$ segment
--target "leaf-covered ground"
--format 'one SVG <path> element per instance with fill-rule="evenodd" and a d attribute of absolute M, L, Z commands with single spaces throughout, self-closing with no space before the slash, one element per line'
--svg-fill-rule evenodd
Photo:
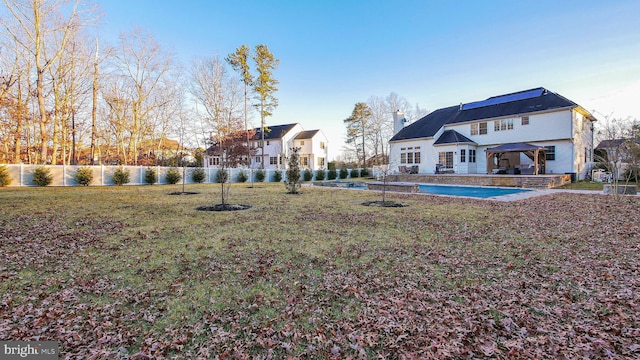
<path fill-rule="evenodd" d="M 59 340 L 65 358 L 110 359 L 186 358 L 257 359 L 305 358 L 312 359 L 374 358 L 425 359 L 503 358 L 508 359 L 640 358 L 640 200 L 636 196 L 618 201 L 602 195 L 558 194 L 509 203 L 415 195 L 390 195 L 393 200 L 409 205 L 402 208 L 364 207 L 361 202 L 376 199 L 374 193 L 329 189 L 306 189 L 302 195 L 286 196 L 282 187 L 265 185 L 262 189 L 233 188 L 231 201 L 253 205 L 250 210 L 222 213 L 196 211 L 197 206 L 216 204 L 216 187 L 196 188 L 202 194 L 186 197 L 168 196 L 168 187 L 61 189 L 8 189 L 0 192 L 0 340 Z"/>

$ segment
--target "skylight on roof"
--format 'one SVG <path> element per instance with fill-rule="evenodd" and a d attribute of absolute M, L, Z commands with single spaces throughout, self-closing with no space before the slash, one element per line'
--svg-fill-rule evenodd
<path fill-rule="evenodd" d="M 464 104 L 462 106 L 462 110 L 466 110 L 478 108 L 493 105 L 522 100 L 538 97 L 542 95 L 544 91 L 543 87 L 535 89 L 493 97 L 482 101 L 480 101 Z"/>

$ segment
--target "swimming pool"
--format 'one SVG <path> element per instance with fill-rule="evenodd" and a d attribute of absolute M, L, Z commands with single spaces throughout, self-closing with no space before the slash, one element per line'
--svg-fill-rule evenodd
<path fill-rule="evenodd" d="M 419 192 L 424 193 L 440 195 L 444 195 L 465 197 L 488 198 L 512 194 L 531 191 L 530 189 L 514 188 L 488 187 L 463 186 L 445 185 L 437 185 L 419 184 Z"/>

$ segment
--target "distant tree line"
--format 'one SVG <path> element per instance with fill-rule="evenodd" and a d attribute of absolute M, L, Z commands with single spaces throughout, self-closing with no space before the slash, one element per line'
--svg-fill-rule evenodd
<path fill-rule="evenodd" d="M 348 164 L 356 164 L 363 167 L 388 164 L 389 148 L 388 142 L 393 135 L 393 113 L 399 110 L 403 113 L 408 122 L 412 122 L 426 115 L 429 112 L 418 105 L 413 106 L 407 100 L 393 91 L 387 97 L 372 96 L 365 102 L 356 103 L 350 116 L 343 121 L 346 127 L 346 144 L 342 151 L 339 161 Z"/>
<path fill-rule="evenodd" d="M 277 105 L 275 81 L 272 72 L 279 64 L 266 45 L 258 44 L 253 50 L 243 45 L 244 64 L 233 56 L 221 61 L 217 56 L 193 60 L 192 71 L 186 71 L 173 54 L 163 48 L 149 32 L 137 28 L 122 34 L 114 45 L 100 40 L 93 25 L 100 19 L 100 8 L 85 0 L 5 0 L 0 12 L 0 163 L 57 164 L 83 164 L 180 165 L 187 152 L 182 146 L 186 143 L 200 150 L 195 154 L 189 150 L 190 160 L 196 155 L 201 160 L 205 148 L 231 132 L 245 130 L 252 110 L 245 105 L 251 100 L 263 123 Z M 239 71 L 237 75 L 229 71 L 228 66 Z"/>

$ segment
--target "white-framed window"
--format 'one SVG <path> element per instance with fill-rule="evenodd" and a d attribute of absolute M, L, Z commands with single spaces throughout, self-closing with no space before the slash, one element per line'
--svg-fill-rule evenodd
<path fill-rule="evenodd" d="M 325 158 L 323 157 L 318 157 L 317 160 L 317 165 L 321 167 L 324 167 L 325 165 Z"/>
<path fill-rule="evenodd" d="M 217 155 L 216 157 L 212 157 L 208 160 L 210 160 L 209 165 L 212 166 L 219 166 L 220 164 L 220 159 Z"/>
<path fill-rule="evenodd" d="M 255 158 L 255 162 L 257 163 L 261 163 L 261 158 L 262 157 L 258 156 Z"/>
<path fill-rule="evenodd" d="M 270 165 L 278 165 L 278 158 L 277 156 L 274 156 L 270 157 Z"/>
<path fill-rule="evenodd" d="M 474 123 L 470 124 L 470 134 L 473 135 L 478 135 L 478 123 Z"/>
<path fill-rule="evenodd" d="M 301 146 L 304 146 L 305 142 L 304 140 L 301 140 L 300 143 Z"/>
<path fill-rule="evenodd" d="M 320 142 L 320 149 L 325 149 L 326 145 L 325 146 L 325 142 Z"/>
<path fill-rule="evenodd" d="M 476 161 L 476 150 L 474 149 L 469 149 L 468 160 L 469 158 L 469 163 L 475 163 Z"/>
<path fill-rule="evenodd" d="M 270 141 L 268 139 L 266 142 L 267 147 L 268 146 L 270 145 Z"/>
<path fill-rule="evenodd" d="M 420 146 L 415 146 L 417 147 L 413 147 L 401 148 L 400 159 L 400 163 L 403 164 L 419 164 L 421 163 L 421 159 Z"/>
<path fill-rule="evenodd" d="M 487 122 L 480 122 L 479 125 L 479 135 L 487 134 Z"/>
<path fill-rule="evenodd" d="M 439 152 L 439 163 L 443 165 L 446 168 L 453 168 L 453 157 L 454 153 L 452 152 Z"/>
<path fill-rule="evenodd" d="M 513 128 L 513 119 L 503 119 L 499 120 L 495 120 L 494 123 L 494 131 L 499 131 L 512 130 Z"/>
<path fill-rule="evenodd" d="M 466 162 L 466 149 L 461 149 L 460 152 L 460 162 L 462 163 Z"/>
<path fill-rule="evenodd" d="M 521 125 L 529 125 L 530 121 L 529 123 L 529 116 L 522 116 L 521 119 Z"/>
<path fill-rule="evenodd" d="M 546 150 L 546 160 L 555 160 L 556 155 L 555 146 L 545 146 Z"/>

